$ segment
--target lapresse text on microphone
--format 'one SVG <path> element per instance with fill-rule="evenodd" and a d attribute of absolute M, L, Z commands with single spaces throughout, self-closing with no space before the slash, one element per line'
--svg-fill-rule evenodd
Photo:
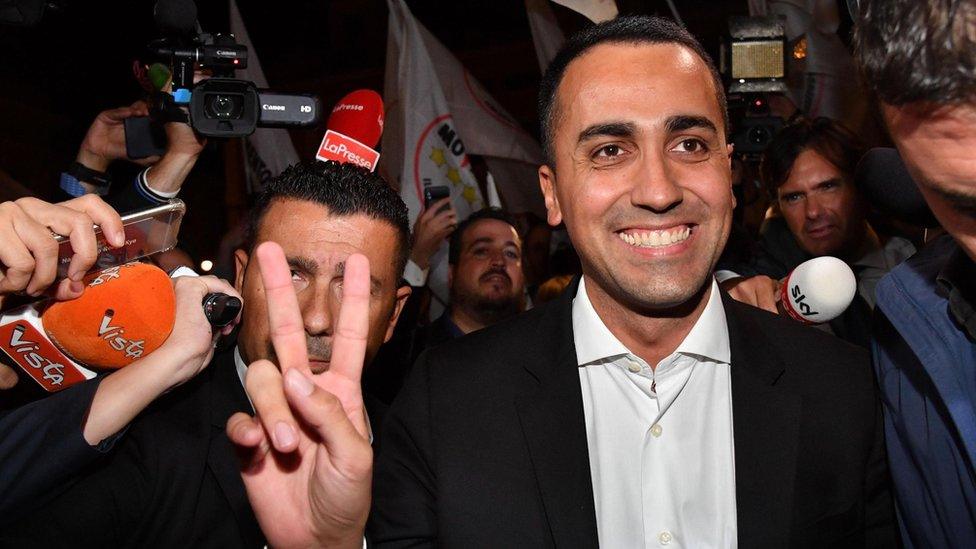
<path fill-rule="evenodd" d="M 317 159 L 323 161 L 333 160 L 342 163 L 351 163 L 375 171 L 380 155 L 375 149 L 382 134 L 384 121 L 384 108 L 382 99 L 378 93 L 372 90 L 362 89 L 350 93 L 340 100 L 333 109 L 327 124 L 327 129 L 316 155 Z"/>

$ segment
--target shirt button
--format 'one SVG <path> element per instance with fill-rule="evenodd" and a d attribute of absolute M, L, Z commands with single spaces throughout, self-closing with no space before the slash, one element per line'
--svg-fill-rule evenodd
<path fill-rule="evenodd" d="M 659 424 L 654 424 L 651 428 L 650 430 L 651 434 L 655 437 L 660 437 L 662 433 L 663 429 Z M 666 533 L 668 532 L 663 532 Z"/>
<path fill-rule="evenodd" d="M 658 538 L 661 545 L 668 545 L 672 541 L 673 537 L 671 533 L 667 531 L 663 531 L 659 534 Z"/>
<path fill-rule="evenodd" d="M 628 364 L 628 370 L 633 373 L 637 373 L 641 371 L 641 367 L 638 363 L 631 361 Z"/>

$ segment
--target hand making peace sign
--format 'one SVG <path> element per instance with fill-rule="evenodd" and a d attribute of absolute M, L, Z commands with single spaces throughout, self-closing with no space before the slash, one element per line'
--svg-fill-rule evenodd
<path fill-rule="evenodd" d="M 255 249 L 268 307 L 272 341 L 281 370 L 268 360 L 258 360 L 248 367 L 245 384 L 256 413 L 254 418 L 240 412 L 229 419 L 226 431 L 242 457 L 241 473 L 254 512 L 271 547 L 303 546 L 362 547 L 363 532 L 370 505 L 372 455 L 360 383 L 367 341 L 370 288 L 369 263 L 365 256 L 355 253 L 345 260 L 341 307 L 333 340 L 333 350 L 328 371 L 314 377 L 309 368 L 303 322 L 288 265 L 280 245 L 266 241 Z"/>

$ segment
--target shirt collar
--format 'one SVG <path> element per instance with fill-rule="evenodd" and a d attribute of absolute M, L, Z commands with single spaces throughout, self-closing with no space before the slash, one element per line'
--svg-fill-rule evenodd
<path fill-rule="evenodd" d="M 580 366 L 600 360 L 615 358 L 632 352 L 616 338 L 598 315 L 588 297 L 585 286 L 585 278 L 581 278 L 578 290 L 573 302 L 572 313 L 574 341 L 578 365 Z M 675 352 L 721 363 L 730 363 L 730 348 L 727 321 L 718 286 L 713 277 L 707 303 L 699 318 L 685 338 L 678 346 Z"/>
<path fill-rule="evenodd" d="M 235 366 L 239 379 L 253 411 L 253 403 L 250 397 L 247 393 L 245 382 L 245 378 L 247 367 L 242 358 L 239 351 L 239 347 L 235 345 L 234 352 L 234 358 Z"/>

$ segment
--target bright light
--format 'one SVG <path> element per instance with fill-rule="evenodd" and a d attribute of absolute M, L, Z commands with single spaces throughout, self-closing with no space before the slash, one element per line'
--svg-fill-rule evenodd
<path fill-rule="evenodd" d="M 212 260 L 204 260 L 200 263 L 200 267 L 203 272 L 210 272 L 213 268 L 214 265 Z"/>

